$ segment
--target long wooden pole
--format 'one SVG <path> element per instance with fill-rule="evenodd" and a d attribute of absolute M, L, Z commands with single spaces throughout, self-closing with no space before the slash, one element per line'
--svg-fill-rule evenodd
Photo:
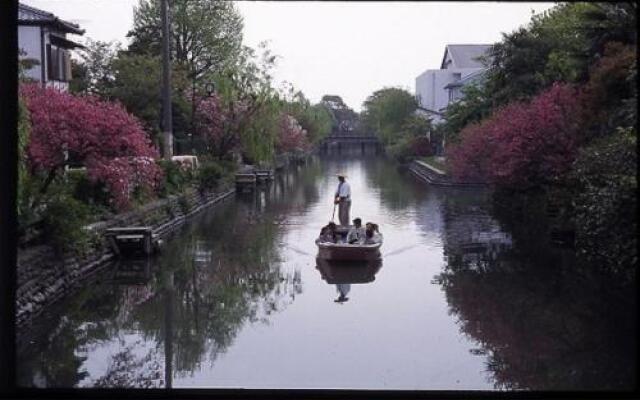
<path fill-rule="evenodd" d="M 168 11 L 168 0 L 161 0 L 161 13 L 162 35 L 162 61 L 163 65 L 162 80 L 162 121 L 163 155 L 164 159 L 171 159 L 173 152 L 172 114 L 171 99 L 171 76 L 170 53 L 170 27 Z"/>

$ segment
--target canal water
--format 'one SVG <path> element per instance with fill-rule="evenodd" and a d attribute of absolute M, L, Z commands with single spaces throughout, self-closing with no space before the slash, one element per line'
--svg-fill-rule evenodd
<path fill-rule="evenodd" d="M 359 157 L 348 161 L 328 156 L 279 174 L 273 183 L 254 194 L 241 194 L 201 214 L 173 235 L 159 258 L 114 263 L 68 298 L 55 305 L 19 334 L 17 375 L 21 387 L 311 388 L 429 390 L 510 389 L 563 390 L 632 389 L 635 385 L 635 293 L 585 273 L 580 273 L 571 251 L 551 246 L 542 224 L 525 224 L 493 204 L 487 191 L 438 188 L 424 185 L 383 158 Z M 384 237 L 382 262 L 352 267 L 317 262 L 315 240 L 321 226 L 331 220 L 338 171 L 345 173 L 353 193 L 352 216 L 377 223 Z M 336 302 L 341 291 L 349 300 Z"/>

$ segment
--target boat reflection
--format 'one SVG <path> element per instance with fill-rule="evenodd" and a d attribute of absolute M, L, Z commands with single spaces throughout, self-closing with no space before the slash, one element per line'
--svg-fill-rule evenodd
<path fill-rule="evenodd" d="M 339 261 L 322 259 L 318 257 L 316 260 L 316 267 L 320 272 L 323 280 L 330 284 L 361 284 L 373 282 L 375 279 L 375 274 L 379 271 L 382 266 L 382 260 L 380 259 L 365 261 Z"/>
<path fill-rule="evenodd" d="M 316 267 L 320 272 L 322 279 L 329 284 L 335 284 L 339 295 L 335 302 L 342 303 L 350 300 L 347 296 L 351 288 L 351 284 L 365 284 L 375 281 L 375 276 L 382 266 L 382 260 L 378 259 L 365 261 L 346 261 L 328 260 L 318 257 L 316 259 Z"/>

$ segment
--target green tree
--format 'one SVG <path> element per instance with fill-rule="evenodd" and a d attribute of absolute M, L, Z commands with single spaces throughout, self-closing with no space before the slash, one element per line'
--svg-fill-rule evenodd
<path fill-rule="evenodd" d="M 591 59 L 596 59 L 604 55 L 605 47 L 608 42 L 617 42 L 628 45 L 637 45 L 637 2 L 598 2 L 596 3 L 587 3 L 584 7 L 582 14 L 582 31 L 587 42 L 588 48 L 588 54 Z"/>
<path fill-rule="evenodd" d="M 72 78 L 69 84 L 69 91 L 74 94 L 87 93 L 89 88 L 88 68 L 85 63 L 76 61 L 75 59 L 71 59 L 71 70 Z"/>
<path fill-rule="evenodd" d="M 453 103 L 448 106 L 445 113 L 445 121 L 440 128 L 446 137 L 447 143 L 454 143 L 458 141 L 460 133 L 464 127 L 472 123 L 478 122 L 490 115 L 492 110 L 491 99 L 484 85 L 481 83 L 476 85 L 471 85 L 465 86 L 462 90 L 463 96 L 460 100 Z"/>
<path fill-rule="evenodd" d="M 170 6 L 172 41 L 172 59 L 185 67 L 189 74 L 189 78 L 196 82 L 204 75 L 212 70 L 220 71 L 234 62 L 241 49 L 243 21 L 234 3 L 211 0 L 172 0 Z M 160 2 L 156 0 L 140 0 L 138 6 L 134 8 L 134 27 L 126 36 L 132 39 L 128 51 L 157 56 L 161 55 L 161 39 Z"/>
<path fill-rule="evenodd" d="M 367 98 L 363 105 L 362 119 L 366 127 L 370 130 L 376 133 L 385 145 L 391 145 L 397 142 L 402 136 L 403 127 L 407 119 L 414 114 L 418 105 L 416 99 L 408 91 L 398 88 L 384 88 L 375 92 Z"/>
<path fill-rule="evenodd" d="M 318 142 L 331 133 L 333 122 L 332 116 L 329 110 L 322 103 L 313 105 L 310 102 L 301 91 L 295 91 L 292 86 L 289 90 L 289 96 L 284 95 L 283 104 L 284 110 L 295 118 L 298 122 L 307 132 L 310 141 L 313 145 Z"/>
<path fill-rule="evenodd" d="M 161 116 L 161 93 L 159 89 L 159 83 L 161 79 L 161 59 L 157 56 L 133 54 L 126 52 L 122 52 L 112 62 L 113 81 L 110 88 L 106 94 L 110 99 L 119 101 L 126 107 L 128 111 L 140 118 L 145 124 L 147 129 L 153 134 L 154 138 L 158 138 Z M 172 72 L 172 97 L 173 129 L 175 135 L 183 135 L 190 130 L 191 115 L 189 100 L 184 96 L 188 91 L 189 84 L 185 71 L 176 65 Z"/>
<path fill-rule="evenodd" d="M 321 100 L 321 103 L 330 114 L 332 121 L 332 131 L 338 131 L 347 128 L 347 129 L 352 128 L 357 124 L 358 116 L 351 108 L 350 109 L 340 96 L 334 95 L 324 95 Z"/>
<path fill-rule="evenodd" d="M 433 129 L 432 125 L 431 120 L 420 115 L 414 113 L 406 118 L 404 122 L 402 130 L 405 137 L 411 138 L 428 137 Z"/>
<path fill-rule="evenodd" d="M 273 77 L 272 72 L 276 64 L 277 57 L 268 48 L 266 42 L 262 42 L 258 46 L 261 51 L 260 55 L 254 50 L 244 46 L 235 64 L 219 74 L 214 75 L 217 85 L 217 91 L 222 100 L 222 107 L 226 116 L 226 120 L 223 125 L 224 136 L 232 137 L 240 134 L 241 153 L 246 162 L 252 163 L 270 161 L 273 156 L 278 127 L 277 117 L 281 108 L 278 94 L 272 84 Z M 215 156 L 229 156 L 223 153 Z"/>
<path fill-rule="evenodd" d="M 82 60 L 83 67 L 79 78 L 83 78 L 74 84 L 74 91 L 81 91 L 107 98 L 114 81 L 113 64 L 121 49 L 119 43 L 111 41 L 111 42 L 96 41 L 88 39 L 83 50 L 79 53 Z"/>
<path fill-rule="evenodd" d="M 584 15 L 591 5 L 584 3 L 562 3 L 538 15 L 533 16 L 529 24 L 509 34 L 503 34 L 503 39 L 491 48 L 488 59 L 489 69 L 487 76 L 487 87 L 494 107 L 516 100 L 527 100 L 555 82 L 581 82 L 586 80 L 589 62 L 586 52 L 587 44 Z"/>
<path fill-rule="evenodd" d="M 242 37 L 243 21 L 234 3 L 225 1 L 205 0 L 172 0 L 170 4 L 171 44 L 172 60 L 186 73 L 191 85 L 191 117 L 189 121 L 193 122 L 197 106 L 197 93 L 204 80 L 211 77 L 212 73 L 219 73 L 236 63 L 242 50 Z M 139 0 L 138 6 L 134 8 L 134 28 L 126 35 L 132 39 L 128 51 L 135 54 L 145 54 L 153 56 L 161 56 L 161 39 L 160 0 Z"/>

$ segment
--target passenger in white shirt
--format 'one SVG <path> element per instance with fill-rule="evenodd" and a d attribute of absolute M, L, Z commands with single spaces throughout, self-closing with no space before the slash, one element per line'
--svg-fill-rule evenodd
<path fill-rule="evenodd" d="M 347 226 L 349 225 L 349 214 L 351 203 L 350 190 L 350 186 L 345 180 L 345 174 L 339 174 L 338 178 L 340 182 L 336 191 L 335 194 L 334 204 L 338 204 L 339 208 L 339 219 L 340 225 Z"/>
<path fill-rule="evenodd" d="M 347 243 L 352 244 L 363 244 L 365 239 L 365 228 L 361 224 L 361 219 L 356 217 L 353 221 L 354 225 L 349 231 L 347 235 Z"/>

